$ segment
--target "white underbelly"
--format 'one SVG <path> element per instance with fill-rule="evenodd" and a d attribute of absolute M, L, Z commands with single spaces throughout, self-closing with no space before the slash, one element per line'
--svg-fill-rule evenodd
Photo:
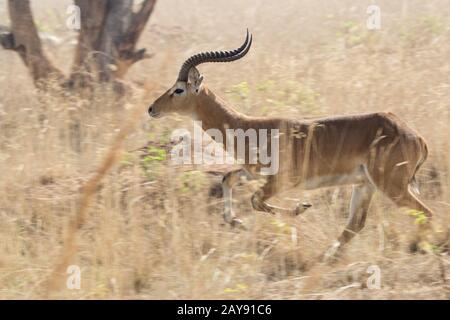
<path fill-rule="evenodd" d="M 319 176 L 308 179 L 298 185 L 305 189 L 313 189 L 340 185 L 344 185 L 357 184 L 367 182 L 367 177 L 364 170 L 363 166 L 360 166 L 352 172 L 348 174 L 335 175 Z"/>

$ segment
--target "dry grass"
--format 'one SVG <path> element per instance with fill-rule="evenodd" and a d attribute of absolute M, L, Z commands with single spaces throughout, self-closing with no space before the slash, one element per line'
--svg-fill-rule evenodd
<path fill-rule="evenodd" d="M 127 117 L 147 104 L 174 82 L 178 66 L 187 55 L 203 49 L 226 49 L 239 43 L 247 25 L 255 35 L 254 47 L 247 58 L 234 64 L 201 66 L 206 84 L 245 113 L 256 115 L 282 114 L 291 117 L 300 117 L 388 110 L 395 112 L 421 133 L 429 143 L 430 157 L 419 173 L 423 199 L 436 211 L 435 228 L 444 232 L 449 228 L 450 184 L 450 128 L 450 2 L 444 0 L 378 1 L 382 11 L 382 29 L 371 33 L 365 28 L 366 10 L 371 1 L 303 1 L 285 0 L 282 4 L 263 0 L 259 6 L 250 1 L 189 1 L 164 0 L 159 3 L 141 43 L 157 53 L 154 58 L 136 65 L 128 77 L 133 88 L 125 103 L 117 103 L 106 90 L 87 100 L 71 96 L 59 97 L 35 93 L 26 71 L 18 57 L 10 52 L 0 52 L 0 161 L 0 298 L 30 299 L 44 297 L 48 280 L 65 250 L 70 223 L 79 212 L 82 186 L 93 176 Z M 104 176 L 91 200 L 83 226 L 76 234 L 78 247 L 71 261 L 82 269 L 81 290 L 67 290 L 62 282 L 49 296 L 56 298 L 82 298 L 205 299 L 216 298 L 347 299 L 450 298 L 450 260 L 447 255 L 411 254 L 407 247 L 417 231 L 413 219 L 378 194 L 371 208 L 367 226 L 349 245 L 342 259 L 335 266 L 315 263 L 317 257 L 337 236 L 345 224 L 350 189 L 342 188 L 283 194 L 273 202 L 293 204 L 292 197 L 310 201 L 315 206 L 298 219 L 255 214 L 248 203 L 251 186 L 238 187 L 235 209 L 251 228 L 248 232 L 233 231 L 222 224 L 220 199 L 208 197 L 209 188 L 214 179 L 199 168 L 193 171 L 174 167 L 159 159 L 159 154 L 145 157 L 136 150 L 120 154 L 116 165 Z M 151 122 L 143 111 L 141 119 L 125 142 L 124 150 L 135 150 L 152 141 L 166 141 L 174 128 L 191 127 L 191 121 L 175 117 Z M 64 24 L 65 3 L 46 0 L 34 9 L 41 28 L 63 36 L 68 34 Z M 68 67 L 72 48 L 67 45 L 52 49 L 49 54 L 60 67 Z M 370 290 L 365 286 L 370 264 L 381 268 L 381 290 Z M 0 1 L 0 20 L 6 20 L 5 1 Z"/>

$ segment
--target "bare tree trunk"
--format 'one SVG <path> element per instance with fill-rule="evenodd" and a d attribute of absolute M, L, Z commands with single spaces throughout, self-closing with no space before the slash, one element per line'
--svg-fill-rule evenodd
<path fill-rule="evenodd" d="M 77 0 L 74 2 L 80 7 L 82 15 L 81 31 L 71 80 L 75 86 L 84 86 L 91 81 L 100 82 L 110 82 L 122 79 L 130 67 L 137 61 L 150 57 L 145 49 L 135 50 L 137 42 L 153 10 L 156 0 L 145 0 L 137 14 L 132 11 L 133 0 L 110 1 L 104 0 L 99 1 Z M 96 79 L 92 79 L 95 74 Z"/>
<path fill-rule="evenodd" d="M 55 76 L 65 88 L 77 89 L 82 88 L 90 88 L 95 83 L 112 83 L 117 90 L 123 92 L 121 80 L 132 65 L 138 61 L 150 57 L 143 48 L 136 51 L 136 44 L 154 8 L 156 0 L 144 0 L 137 12 L 133 12 L 133 0 L 75 0 L 75 4 L 80 8 L 81 16 L 81 27 L 71 73 L 67 80 L 59 70 L 45 57 L 32 14 L 28 0 L 8 0 L 11 22 L 11 28 L 0 28 L 0 40 L 3 48 L 17 51 L 28 68 L 37 86 L 43 80 L 48 80 Z"/>
<path fill-rule="evenodd" d="M 69 82 L 71 87 L 77 88 L 90 86 L 95 80 L 93 77 L 95 75 L 96 69 L 94 58 L 94 55 L 98 53 L 100 38 L 103 31 L 104 22 L 107 12 L 107 8 L 108 0 L 75 0 L 75 4 L 80 8 L 81 18 L 79 35 L 73 64 Z"/>
<path fill-rule="evenodd" d="M 17 52 L 29 70 L 36 86 L 41 87 L 44 80 L 55 78 L 59 80 L 64 79 L 61 71 L 54 67 L 44 54 L 42 48 L 41 41 L 40 41 L 28 0 L 8 0 L 8 7 L 11 20 L 11 25 L 10 32 L 4 31 L 0 33 L 1 44 L 6 49 L 10 49 Z"/>

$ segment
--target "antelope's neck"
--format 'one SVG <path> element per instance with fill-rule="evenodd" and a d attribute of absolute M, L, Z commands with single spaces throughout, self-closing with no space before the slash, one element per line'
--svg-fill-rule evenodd
<path fill-rule="evenodd" d="M 238 129 L 240 128 L 246 130 L 249 122 L 249 117 L 235 110 L 229 106 L 220 98 L 207 88 L 204 88 L 199 95 L 195 116 L 197 121 L 201 121 L 203 130 L 214 129 L 220 130 L 223 136 L 226 137 L 226 129 Z"/>

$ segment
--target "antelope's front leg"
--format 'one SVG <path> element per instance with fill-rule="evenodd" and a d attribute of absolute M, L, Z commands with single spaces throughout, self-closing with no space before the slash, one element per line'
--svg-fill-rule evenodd
<path fill-rule="evenodd" d="M 299 202 L 294 209 L 284 208 L 268 204 L 265 201 L 267 200 L 277 193 L 276 183 L 275 180 L 269 178 L 263 186 L 258 190 L 254 193 L 251 199 L 253 208 L 258 211 L 267 212 L 273 214 L 279 213 L 280 214 L 286 214 L 296 216 L 304 212 L 313 205 L 305 202 Z"/>
<path fill-rule="evenodd" d="M 237 226 L 245 229 L 245 228 L 241 220 L 236 218 L 236 216 L 233 211 L 232 206 L 232 188 L 236 183 L 240 181 L 241 177 L 248 176 L 243 169 L 238 169 L 229 172 L 225 175 L 222 181 L 222 186 L 224 202 L 224 208 L 223 217 L 226 222 L 233 226 Z"/>

